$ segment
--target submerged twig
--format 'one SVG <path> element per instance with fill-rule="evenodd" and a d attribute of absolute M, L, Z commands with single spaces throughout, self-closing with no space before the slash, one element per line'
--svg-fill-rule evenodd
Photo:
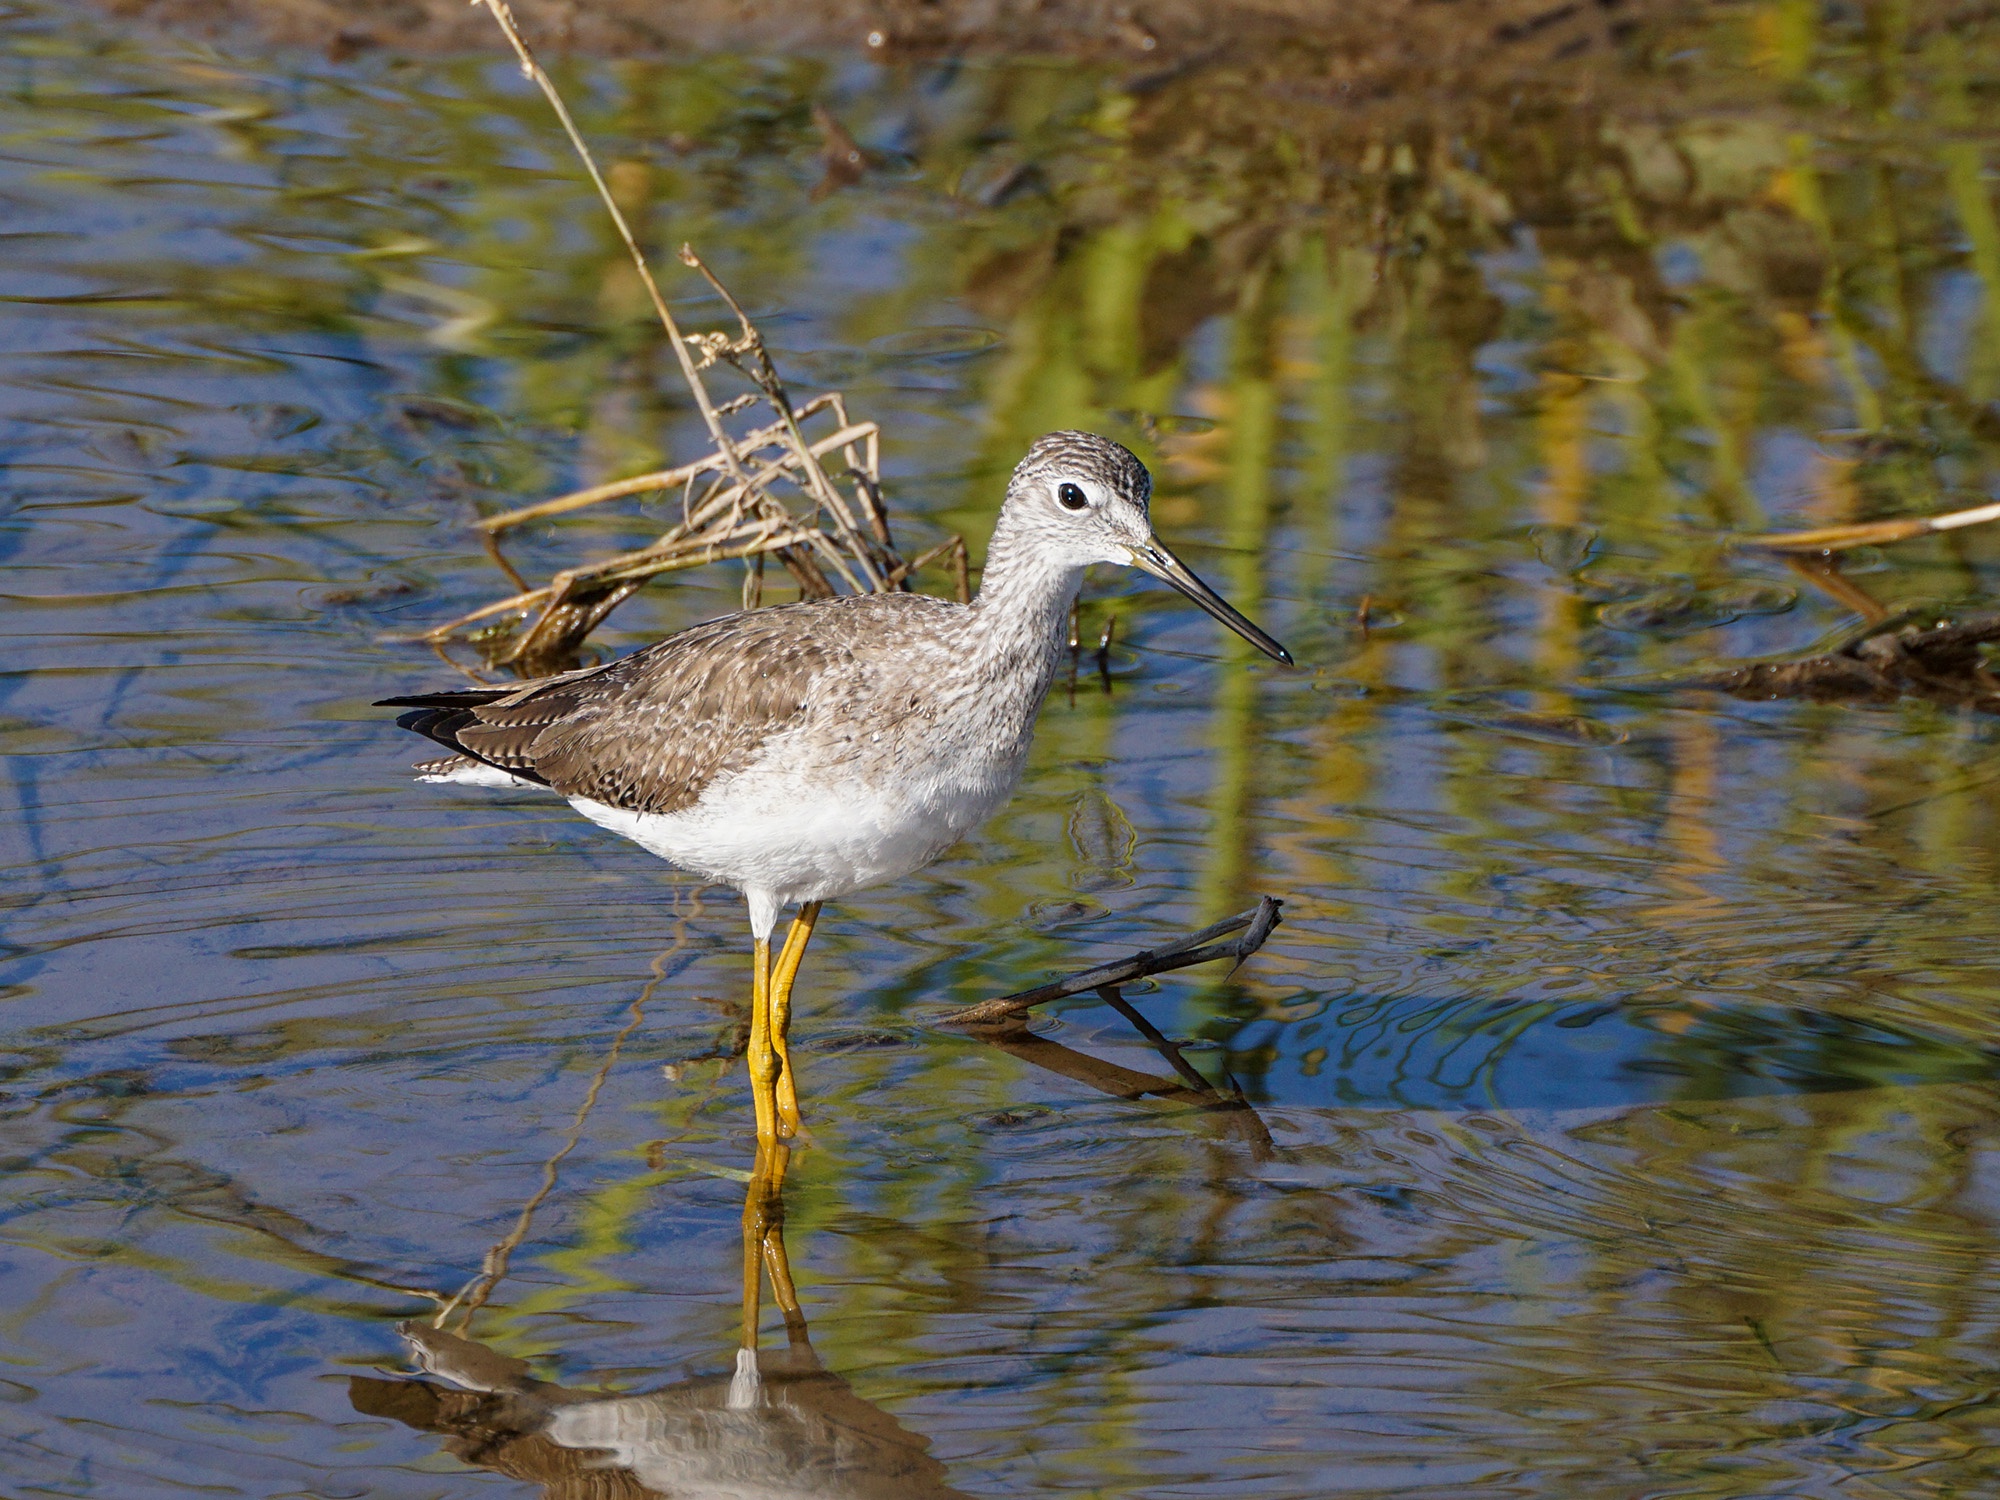
<path fill-rule="evenodd" d="M 1736 538 L 1736 545 L 1781 553 L 1790 569 L 1861 618 L 1815 648 L 1781 657 L 1719 662 L 1691 670 L 1618 680 L 1613 685 L 1649 688 L 1706 688 L 1753 700 L 1790 698 L 1887 703 L 1905 695 L 1988 713 L 2000 713 L 2000 678 L 1989 668 L 1983 647 L 2000 642 L 2000 614 L 1990 613 L 1954 619 L 1940 618 L 1935 606 L 1919 603 L 1893 611 L 1843 572 L 1843 552 L 1859 546 L 1887 544 L 2000 520 L 2000 501 L 1947 513 Z"/>
<path fill-rule="evenodd" d="M 944 1026 L 984 1025 L 1007 1019 L 1044 1003 L 1223 958 L 1243 959 L 1259 950 L 1280 921 L 1281 900 L 1264 895 L 1256 907 L 1157 949 L 1145 950 L 1014 995 L 997 998 L 938 1018 L 933 1024 Z M 1228 943 L 1214 940 L 1239 931 L 1244 935 Z"/>
<path fill-rule="evenodd" d="M 563 1143 L 543 1164 L 541 1182 L 521 1208 L 512 1229 L 488 1250 L 479 1272 L 437 1311 L 433 1326 L 442 1329 L 453 1312 L 460 1312 L 459 1331 L 464 1334 L 473 1316 L 508 1273 L 513 1253 L 525 1242 L 539 1208 L 556 1189 L 562 1164 L 580 1143 L 603 1088 L 630 1038 L 644 1021 L 647 1006 L 666 976 L 668 963 L 687 946 L 689 921 L 700 914 L 700 898 L 697 892 L 693 914 L 676 922 L 672 943 L 652 960 L 649 979 L 629 1005 L 626 1022 L 613 1038 L 593 1075 Z"/>
<path fill-rule="evenodd" d="M 1069 656 L 1069 670 L 1067 680 L 1067 696 L 1070 707 L 1074 707 L 1082 647 L 1080 628 L 1080 601 L 1072 603 L 1067 644 Z M 1103 693 L 1108 697 L 1112 692 L 1112 680 L 1110 670 L 1110 654 L 1117 618 L 1115 613 L 1107 616 L 1092 657 Z"/>
<path fill-rule="evenodd" d="M 522 1206 L 512 1229 L 490 1248 L 483 1260 L 481 1271 L 437 1311 L 433 1325 L 441 1329 L 453 1311 L 461 1312 L 460 1333 L 468 1327 L 473 1316 L 508 1272 L 512 1255 L 526 1239 L 538 1209 L 556 1188 L 562 1163 L 578 1145 L 601 1092 L 628 1039 L 643 1022 L 646 1004 L 664 973 L 660 966 L 668 955 L 663 953 L 655 965 L 654 978 L 632 1003 L 626 1025 L 615 1035 L 586 1091 L 563 1144 L 544 1163 L 540 1185 Z"/>
<path fill-rule="evenodd" d="M 1823 551 L 1815 553 L 1795 552 L 1785 556 L 1787 567 L 1845 607 L 1854 611 L 1871 626 L 1888 618 L 1889 610 L 1865 589 L 1842 574 L 1842 553 L 1836 551 Z"/>
<path fill-rule="evenodd" d="M 1149 1098 L 1164 1104 L 1190 1107 L 1248 1145 L 1256 1159 L 1268 1158 L 1274 1146 L 1269 1130 L 1254 1107 L 1239 1093 L 1223 1094 L 1204 1080 L 1198 1085 L 1136 1070 L 1065 1045 L 1031 1030 L 1019 1016 L 973 1030 L 980 1040 L 1028 1064 L 1116 1098 L 1133 1101 Z"/>

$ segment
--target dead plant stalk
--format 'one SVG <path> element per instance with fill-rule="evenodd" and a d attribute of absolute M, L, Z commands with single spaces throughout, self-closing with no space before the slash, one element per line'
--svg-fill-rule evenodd
<path fill-rule="evenodd" d="M 446 656 L 446 646 L 477 625 L 485 661 L 529 676 L 568 664 L 585 637 L 616 605 L 656 575 L 726 558 L 746 560 L 745 607 L 761 599 L 761 558 L 775 553 L 808 598 L 833 594 L 829 573 L 854 592 L 900 589 L 916 566 L 944 557 L 955 561 L 961 601 L 968 597 L 963 541 L 955 537 L 908 563 L 896 551 L 881 496 L 879 426 L 850 418 L 840 393 L 824 393 L 796 406 L 778 375 L 760 334 L 737 300 L 689 246 L 681 246 L 680 260 L 702 276 L 737 319 L 736 333 L 684 333 L 666 302 L 640 245 L 563 98 L 528 46 L 505 0 L 471 0 L 491 13 L 529 78 L 550 104 L 632 261 L 706 427 L 711 451 L 676 467 L 594 486 L 484 519 L 477 524 L 515 592 L 418 636 Z M 683 495 L 680 521 L 647 547 L 558 572 L 543 589 L 529 588 L 498 548 L 501 536 L 517 527 L 638 494 L 680 488 Z M 748 380 L 755 390 L 718 404 L 703 378 L 721 362 Z M 733 436 L 724 419 L 759 404 L 774 418 Z M 821 460 L 837 452 L 847 466 L 851 496 L 832 480 Z M 795 488 L 810 507 L 796 512 L 773 489 L 781 483 Z M 809 439 L 804 424 L 824 414 L 835 430 Z M 500 623 L 535 615 L 525 629 Z"/>

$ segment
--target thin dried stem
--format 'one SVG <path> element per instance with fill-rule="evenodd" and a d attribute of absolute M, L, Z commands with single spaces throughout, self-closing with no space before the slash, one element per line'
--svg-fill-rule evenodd
<path fill-rule="evenodd" d="M 737 333 L 684 333 L 669 307 L 635 234 L 559 92 L 536 58 L 504 0 L 471 0 L 492 14 L 529 80 L 543 93 L 600 198 L 665 331 L 710 438 L 710 451 L 677 466 L 592 486 L 483 519 L 478 525 L 494 563 L 506 574 L 515 592 L 417 636 L 439 649 L 472 627 L 481 627 L 470 639 L 487 663 L 530 676 L 570 665 L 586 636 L 614 607 L 653 576 L 718 560 L 777 555 L 806 597 L 829 597 L 838 583 L 858 593 L 902 588 L 914 567 L 947 556 L 955 565 L 961 602 L 970 598 L 964 543 L 957 537 L 910 565 L 895 552 L 880 486 L 880 431 L 875 423 L 851 419 L 840 393 L 823 393 L 795 405 L 778 375 L 761 335 L 740 303 L 691 247 L 683 246 L 680 258 L 703 277 L 737 319 Z M 645 548 L 558 572 L 544 588 L 531 588 L 498 547 L 498 538 L 512 529 L 628 497 L 679 488 L 682 493 L 679 521 Z M 703 379 L 720 360 L 756 386 L 756 391 L 717 403 Z M 762 404 L 774 419 L 732 436 L 722 419 Z M 829 476 L 822 459 L 840 453 L 854 482 L 851 498 Z M 809 439 L 804 423 L 823 414 L 837 423 L 833 431 Z M 785 484 L 795 488 L 811 507 L 797 511 L 774 491 Z M 746 587 L 746 603 L 762 602 L 761 570 Z"/>
<path fill-rule="evenodd" d="M 549 102 L 592 182 L 632 260 L 655 311 L 674 348 L 675 354 L 720 454 L 735 468 L 734 452 L 715 406 L 698 377 L 696 361 L 656 282 L 646 258 L 559 91 L 534 56 L 504 0 L 477 0 L 493 15 L 516 54 L 524 76 L 535 83 Z"/>
<path fill-rule="evenodd" d="M 667 963 L 686 948 L 688 921 L 677 921 L 673 943 L 652 960 L 650 978 L 630 1004 L 626 1024 L 613 1038 L 588 1087 L 563 1144 L 544 1164 L 542 1178 L 537 1190 L 524 1203 L 511 1230 L 487 1252 L 480 1272 L 437 1311 L 433 1326 L 441 1329 L 454 1311 L 461 1312 L 459 1331 L 463 1335 L 473 1316 L 507 1274 L 513 1253 L 525 1242 L 537 1211 L 557 1187 L 561 1165 L 580 1143 L 589 1118 L 626 1042 L 644 1021 L 646 1007 L 665 976 Z"/>
<path fill-rule="evenodd" d="M 885 585 L 845 503 L 817 463 L 817 453 L 806 443 L 788 396 L 768 356 L 762 337 L 736 299 L 687 243 L 679 249 L 682 262 L 702 275 L 738 318 L 741 332 L 737 343 L 717 346 L 717 352 L 757 385 L 782 421 L 808 488 L 815 500 L 829 509 L 869 581 L 871 591 L 880 591 Z M 747 368 L 742 361 L 746 356 L 751 362 Z"/>
<path fill-rule="evenodd" d="M 1837 551 L 1864 545 L 1882 545 L 1925 535 L 2000 520 L 2000 503 L 1991 503 L 1954 512 L 1924 517 L 1906 517 L 1876 522 L 1849 524 L 1795 532 L 1754 535 L 1738 539 L 1738 545 L 1788 552 Z"/>

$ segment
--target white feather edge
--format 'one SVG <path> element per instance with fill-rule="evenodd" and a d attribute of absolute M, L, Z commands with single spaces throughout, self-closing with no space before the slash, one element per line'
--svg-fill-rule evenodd
<path fill-rule="evenodd" d="M 526 779 L 486 763 L 468 759 L 439 769 L 422 770 L 414 779 L 421 783 L 464 785 L 495 789 L 519 789 L 545 792 L 549 790 L 544 784 Z"/>

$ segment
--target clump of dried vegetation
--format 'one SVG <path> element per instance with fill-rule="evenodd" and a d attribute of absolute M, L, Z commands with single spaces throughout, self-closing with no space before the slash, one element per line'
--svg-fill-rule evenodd
<path fill-rule="evenodd" d="M 1988 713 L 2000 713 L 2000 681 L 1989 661 L 1987 648 L 2000 644 L 2000 612 L 1943 614 L 1928 602 L 1890 608 L 1843 572 L 1842 557 L 1855 548 L 1890 544 L 2000 520 L 2000 503 L 1951 512 L 1741 537 L 1737 546 L 1782 554 L 1794 571 L 1860 617 L 1814 650 L 1782 657 L 1718 661 L 1690 671 L 1667 673 L 1632 685 L 1672 689 L 1710 689 L 1748 700 L 1803 699 L 1812 701 L 1888 703 L 1907 696 Z"/>
<path fill-rule="evenodd" d="M 504 0 L 481 0 L 512 45 L 523 72 L 546 96 L 610 215 L 666 334 L 709 436 L 709 450 L 675 467 L 590 487 L 481 520 L 489 551 L 515 591 L 421 635 L 446 660 L 477 677 L 449 653 L 454 642 L 474 646 L 484 665 L 531 678 L 572 665 L 586 636 L 624 599 L 661 574 L 729 558 L 745 560 L 744 607 L 761 603 L 764 560 L 775 555 L 807 598 L 831 597 L 838 582 L 854 592 L 900 590 L 917 568 L 942 560 L 952 567 L 960 601 L 969 598 L 969 574 L 964 540 L 956 535 L 912 560 L 901 557 L 893 539 L 880 481 L 878 424 L 852 419 L 838 391 L 795 402 L 773 365 L 761 334 L 733 296 L 689 245 L 679 251 L 684 264 L 701 274 L 736 316 L 737 330 L 684 333 L 661 292 L 644 253 L 559 92 L 536 58 Z M 543 586 L 533 587 L 507 559 L 500 542 L 515 527 L 634 495 L 680 490 L 680 519 L 646 547 L 560 570 Z M 718 402 L 704 378 L 722 365 L 737 371 L 754 389 Z"/>
<path fill-rule="evenodd" d="M 1987 613 L 1924 624 L 1910 612 L 1902 613 L 1848 632 L 1832 649 L 1792 659 L 1733 662 L 1676 678 L 1663 685 L 1712 689 L 1750 700 L 1800 698 L 1817 701 L 1857 701 L 1885 703 L 1907 696 L 2000 714 L 2000 682 L 1991 671 L 1983 648 L 2000 641 L 2000 614 Z"/>

